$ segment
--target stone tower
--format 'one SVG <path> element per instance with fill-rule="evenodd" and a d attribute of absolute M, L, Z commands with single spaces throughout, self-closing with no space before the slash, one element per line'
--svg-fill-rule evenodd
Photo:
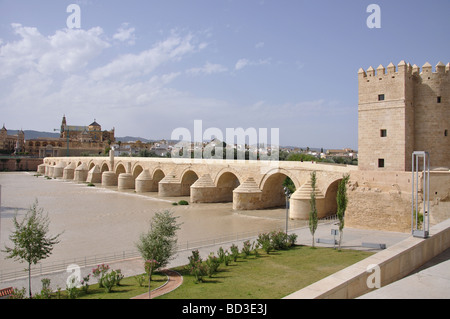
<path fill-rule="evenodd" d="M 62 120 L 60 132 L 61 134 L 60 133 L 60 138 L 63 138 L 63 134 L 65 130 L 67 124 L 65 115 L 63 115 L 63 119 Z"/>
<path fill-rule="evenodd" d="M 428 151 L 430 155 L 431 167 L 450 167 L 450 79 L 449 64 L 438 63 L 433 73 L 431 64 L 427 63 L 422 67 L 422 71 L 415 65 L 411 65 L 402 61 L 396 66 L 391 63 L 387 66 L 387 71 L 381 64 L 376 70 L 370 67 L 365 71 L 360 68 L 358 72 L 359 90 L 359 100 L 358 117 L 359 121 L 358 152 L 358 162 L 360 170 L 374 170 L 407 171 L 411 170 L 411 155 L 413 151 Z"/>

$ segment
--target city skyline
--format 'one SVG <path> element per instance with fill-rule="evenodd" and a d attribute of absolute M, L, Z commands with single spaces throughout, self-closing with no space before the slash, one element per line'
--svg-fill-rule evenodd
<path fill-rule="evenodd" d="M 398 63 L 402 60 L 420 67 L 427 62 L 434 66 L 440 61 L 447 63 L 450 46 L 446 38 L 450 25 L 447 16 L 450 6 L 449 1 L 361 1 L 357 3 L 329 1 L 216 1 L 73 1 L 20 1 L 2 0 L 0 4 L 0 119 L 8 128 L 51 132 L 58 127 L 64 113 L 71 125 L 87 125 L 95 118 L 105 130 L 115 127 L 117 136 L 137 136 L 149 139 L 168 139 L 176 128 L 182 127 L 193 130 L 194 120 L 202 120 L 204 128 L 216 127 L 225 132 L 226 128 L 279 128 L 279 145 L 322 147 L 328 149 L 350 148 L 358 149 L 358 69 Z M 380 9 L 380 28 L 369 28 L 367 7 L 374 2 Z M 72 3 L 79 6 L 80 27 L 71 28 L 68 19 L 73 14 L 67 10 Z"/>

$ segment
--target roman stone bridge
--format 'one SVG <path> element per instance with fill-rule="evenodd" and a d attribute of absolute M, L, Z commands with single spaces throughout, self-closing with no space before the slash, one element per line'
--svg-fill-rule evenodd
<path fill-rule="evenodd" d="M 112 155 L 108 157 L 83 157 L 45 158 L 43 164 L 39 166 L 38 172 L 50 177 L 77 182 L 85 182 L 97 184 L 107 187 L 115 187 L 119 190 L 134 190 L 138 193 L 157 192 L 159 197 L 177 197 L 190 196 L 190 202 L 197 203 L 233 202 L 233 210 L 255 210 L 285 206 L 286 200 L 282 184 L 288 176 L 297 188 L 290 200 L 290 219 L 308 219 L 310 207 L 309 202 L 312 190 L 310 180 L 312 171 L 316 171 L 317 180 L 316 197 L 319 218 L 335 214 L 337 187 L 344 174 L 358 169 L 353 166 L 326 164 L 310 162 L 258 161 L 195 159 L 171 159 L 132 157 L 122 157 L 116 158 Z"/>

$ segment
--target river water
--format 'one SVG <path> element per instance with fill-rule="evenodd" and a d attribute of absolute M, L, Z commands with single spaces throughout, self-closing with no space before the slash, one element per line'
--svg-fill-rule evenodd
<path fill-rule="evenodd" d="M 9 239 L 13 226 L 13 217 L 17 214 L 18 220 L 21 220 L 35 200 L 48 216 L 50 221 L 50 236 L 63 232 L 60 243 L 55 245 L 52 255 L 44 262 L 54 262 L 67 259 L 133 250 L 136 250 L 135 245 L 141 233 L 148 231 L 150 221 L 155 212 L 167 209 L 172 211 L 182 225 L 178 233 L 178 243 L 217 238 L 225 235 L 268 230 L 285 227 L 285 208 L 239 212 L 232 210 L 232 203 L 192 204 L 185 206 L 173 206 L 172 202 L 184 199 L 189 201 L 189 197 L 162 198 L 156 193 L 137 194 L 132 191 L 117 191 L 117 188 L 106 188 L 99 185 L 90 188 L 85 184 L 34 176 L 34 173 L 0 173 L 1 199 L 0 250 L 4 250 L 5 244 L 11 246 Z M 0 269 L 9 269 L 19 266 L 17 262 L 4 258 L 6 253 L 0 252 Z M 299 222 L 289 221 L 290 228 L 303 225 Z"/>

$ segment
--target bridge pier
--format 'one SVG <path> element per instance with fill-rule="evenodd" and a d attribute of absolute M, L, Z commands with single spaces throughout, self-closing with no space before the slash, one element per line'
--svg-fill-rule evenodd
<path fill-rule="evenodd" d="M 141 174 L 136 178 L 135 183 L 135 189 L 137 193 L 151 192 L 153 187 L 153 180 L 148 169 L 146 169 L 141 172 Z"/>
<path fill-rule="evenodd" d="M 118 188 L 119 190 L 134 189 L 135 187 L 135 181 L 133 175 L 129 173 L 120 173 L 118 179 Z"/>
<path fill-rule="evenodd" d="M 47 166 L 47 164 L 42 164 L 40 165 L 39 165 L 37 169 L 37 173 L 42 174 L 40 175 L 44 175 L 45 174 L 45 170 Z"/>
<path fill-rule="evenodd" d="M 289 217 L 292 219 L 307 220 L 309 219 L 309 214 L 311 209 L 310 204 L 312 190 L 311 181 L 309 180 L 303 185 L 291 196 L 290 201 Z M 319 218 L 325 217 L 325 197 L 317 186 L 315 191 L 316 201 L 316 205 L 318 217 Z"/>
<path fill-rule="evenodd" d="M 60 162 L 54 167 L 53 176 L 55 178 L 62 178 L 63 176 L 65 166 L 66 166 L 64 162 Z"/>
<path fill-rule="evenodd" d="M 88 168 L 86 164 L 84 163 L 80 164 L 75 170 L 74 175 L 74 180 L 77 182 L 86 182 L 88 174 Z"/>
<path fill-rule="evenodd" d="M 112 171 L 104 171 L 102 175 L 102 186 L 117 186 L 118 184 L 118 179 L 116 173 Z"/>
<path fill-rule="evenodd" d="M 102 175 L 100 169 L 96 164 L 88 173 L 87 180 L 85 180 L 89 183 L 101 183 L 102 177 Z"/>
<path fill-rule="evenodd" d="M 212 203 L 216 202 L 216 194 L 217 190 L 215 185 L 209 174 L 204 174 L 191 186 L 190 191 L 190 201 L 193 203 Z"/>
<path fill-rule="evenodd" d="M 71 163 L 65 167 L 63 173 L 63 179 L 66 180 L 72 180 L 74 179 L 75 163 Z"/>
<path fill-rule="evenodd" d="M 177 197 L 182 196 L 181 187 L 182 186 L 180 182 L 176 179 L 175 174 L 171 173 L 163 178 L 159 183 L 158 192 L 159 196 L 164 197 Z"/>
<path fill-rule="evenodd" d="M 261 199 L 262 191 L 260 190 L 253 177 L 249 177 L 247 180 L 233 191 L 233 210 L 250 210 L 257 209 L 261 208 Z"/>
<path fill-rule="evenodd" d="M 47 169 L 47 171 L 46 176 L 51 177 L 53 177 L 54 167 L 54 166 L 49 165 Z"/>

